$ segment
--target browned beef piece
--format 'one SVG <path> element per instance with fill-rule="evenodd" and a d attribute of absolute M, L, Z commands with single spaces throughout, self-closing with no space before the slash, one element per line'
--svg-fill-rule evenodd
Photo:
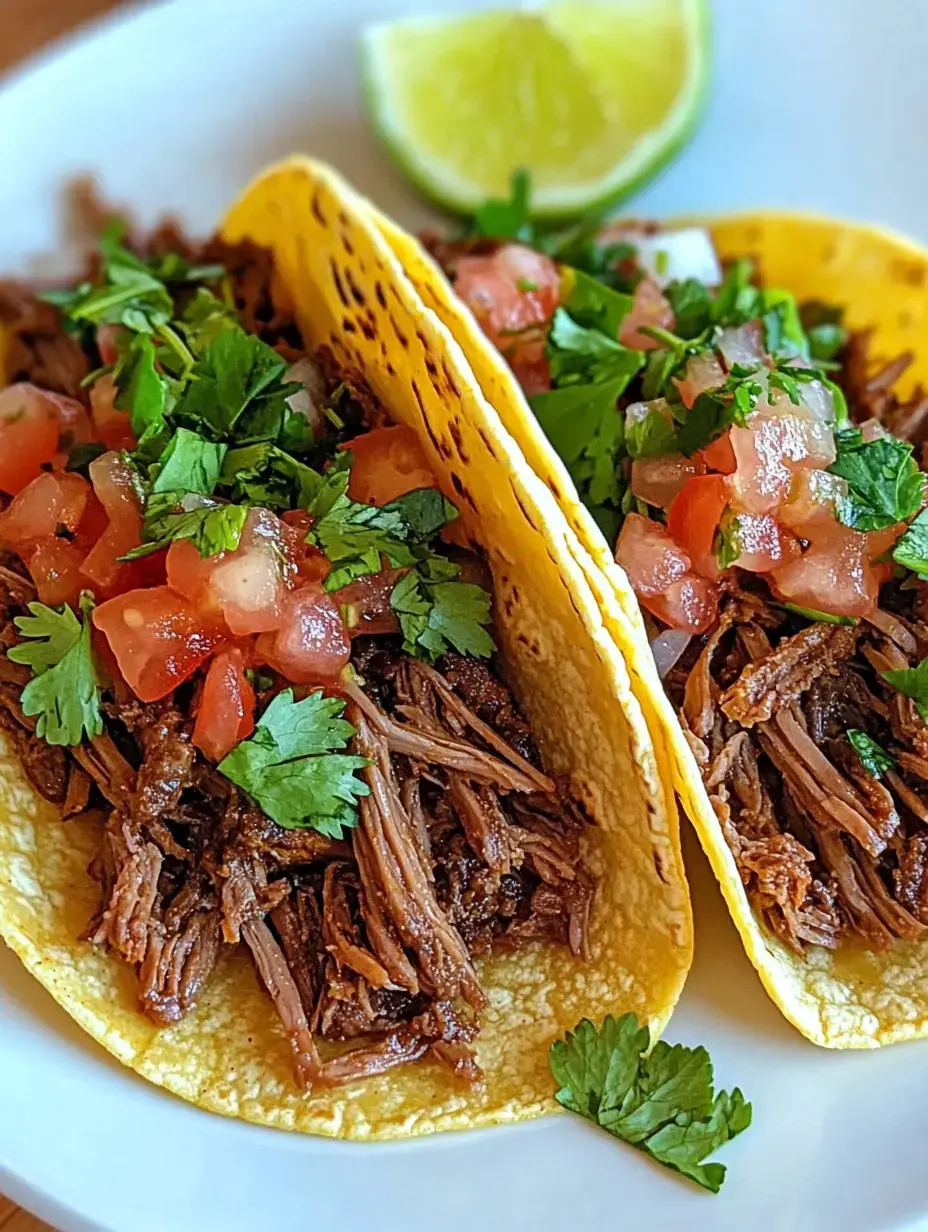
<path fill-rule="evenodd" d="M 312 1016 L 321 983 L 324 954 L 321 911 L 317 895 L 311 886 L 300 885 L 293 888 L 288 898 L 282 901 L 271 911 L 270 916 L 300 995 L 308 1019 Z"/>
<path fill-rule="evenodd" d="M 775 649 L 762 659 L 751 662 L 744 670 L 739 678 L 722 696 L 719 704 L 727 718 L 745 727 L 769 720 L 783 706 L 801 697 L 816 679 L 835 665 L 850 658 L 854 651 L 860 634 L 860 628 L 815 622 L 792 636 L 783 639 Z"/>
<path fill-rule="evenodd" d="M 11 336 L 11 346 L 6 365 L 6 376 L 9 381 L 28 381 L 46 389 L 86 401 L 86 392 L 81 387 L 81 382 L 91 369 L 90 363 L 79 341 L 63 332 L 57 310 L 52 306 L 36 298 L 34 289 L 22 284 L 0 282 L 0 323 Z"/>
<path fill-rule="evenodd" d="M 143 755 L 138 776 L 133 810 L 142 824 L 151 827 L 178 805 L 182 791 L 190 784 L 194 755 L 190 741 L 191 722 L 176 710 L 169 708 L 152 715 L 149 721 L 142 725 L 138 735 Z"/>
<path fill-rule="evenodd" d="M 511 694 L 480 660 L 449 653 L 442 657 L 440 666 L 442 673 L 470 710 L 492 727 L 527 760 L 534 765 L 540 764 L 537 751 L 528 724 L 515 708 Z"/>
<path fill-rule="evenodd" d="M 241 933 L 252 954 L 260 977 L 272 1000 L 287 1034 L 293 1054 L 295 1076 L 301 1087 L 310 1088 L 320 1075 L 321 1064 L 297 986 L 281 949 L 264 920 L 253 919 L 244 924 Z"/>
<path fill-rule="evenodd" d="M 898 866 L 894 873 L 894 880 L 897 897 L 910 913 L 923 924 L 928 925 L 928 831 L 920 831 L 907 840 L 900 851 Z"/>
<path fill-rule="evenodd" d="M 89 939 L 96 945 L 106 945 L 131 964 L 141 963 L 146 955 L 153 919 L 157 919 L 156 907 L 159 901 L 159 881 L 164 859 L 162 851 L 153 843 L 144 839 L 134 821 L 115 810 L 109 817 L 103 837 L 103 849 L 94 870 L 103 883 L 104 895 L 100 913 L 92 928 Z"/>
<path fill-rule="evenodd" d="M 202 989 L 216 965 L 222 944 L 220 917 L 215 895 L 206 878 L 192 872 L 187 882 L 163 914 L 163 919 L 150 929 L 147 949 L 139 969 L 139 997 L 142 1008 L 155 1022 L 165 1025 L 179 1021 L 196 1006 Z"/>
<path fill-rule="evenodd" d="M 44 798 L 58 805 L 63 805 L 67 796 L 70 772 L 66 749 L 50 745 L 34 734 L 35 720 L 23 715 L 17 702 L 0 698 L 0 717 L 0 727 L 11 743 L 29 781 Z"/>
<path fill-rule="evenodd" d="M 845 349 L 840 380 L 846 395 L 851 416 L 858 424 L 875 418 L 896 436 L 920 447 L 928 437 L 928 396 L 920 384 L 907 400 L 900 400 L 893 386 L 914 361 L 914 354 L 909 350 L 884 363 L 874 362 L 870 352 L 874 330 L 869 329 L 853 332 Z"/>

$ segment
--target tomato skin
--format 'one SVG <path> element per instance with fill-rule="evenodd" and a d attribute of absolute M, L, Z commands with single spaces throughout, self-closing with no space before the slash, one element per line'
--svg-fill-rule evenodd
<path fill-rule="evenodd" d="M 274 633 L 261 633 L 256 644 L 257 653 L 273 668 L 291 682 L 297 684 L 322 683 L 336 679 L 350 658 L 351 645 L 335 598 L 317 585 L 309 585 L 289 594 L 284 604 L 280 626 Z"/>
<path fill-rule="evenodd" d="M 213 761 L 218 762 L 238 743 L 249 736 L 254 729 L 255 694 L 245 674 L 245 659 L 241 649 L 233 647 L 218 652 L 210 663 L 206 676 L 191 742 Z"/>
<path fill-rule="evenodd" d="M 741 551 L 735 563 L 740 568 L 757 573 L 766 573 L 785 564 L 801 554 L 801 548 L 798 540 L 780 525 L 772 515 L 738 514 L 736 518 L 736 534 Z"/>
<path fill-rule="evenodd" d="M 399 622 L 391 604 L 392 592 L 399 578 L 405 573 L 406 569 L 386 569 L 378 574 L 365 576 L 334 592 L 333 596 L 340 611 L 348 609 L 351 617 L 347 620 L 349 636 L 393 634 L 399 631 Z"/>
<path fill-rule="evenodd" d="M 657 282 L 651 276 L 645 276 L 638 283 L 635 289 L 633 306 L 622 322 L 618 339 L 622 344 L 633 349 L 646 350 L 653 349 L 661 344 L 649 335 L 640 331 L 645 327 L 656 326 L 669 330 L 673 329 L 675 322 L 674 314 L 669 302 L 664 296 Z"/>
<path fill-rule="evenodd" d="M 685 407 L 691 409 L 699 395 L 706 390 L 719 387 L 725 382 L 726 376 L 725 372 L 715 355 L 711 353 L 692 356 L 688 361 L 682 378 L 674 378 L 674 383 L 677 387 Z"/>
<path fill-rule="evenodd" d="M 196 547 L 186 539 L 172 542 L 167 555 L 167 583 L 212 618 L 224 620 L 230 631 L 237 636 L 274 630 L 279 626 L 283 601 L 287 592 L 287 582 L 281 564 L 284 526 L 270 510 L 256 508 L 249 510 L 237 549 L 202 558 Z"/>
<path fill-rule="evenodd" d="M 323 581 L 331 570 L 331 564 L 320 550 L 305 541 L 312 522 L 312 517 L 304 510 L 289 510 L 281 514 L 283 545 L 290 569 L 290 576 L 296 585 Z"/>
<path fill-rule="evenodd" d="M 718 592 L 710 581 L 693 573 L 689 573 L 672 584 L 663 594 L 641 599 L 642 604 L 654 615 L 670 627 L 694 634 L 705 632 L 716 620 L 718 613 Z"/>
<path fill-rule="evenodd" d="M 118 663 L 121 674 L 140 700 L 150 703 L 165 696 L 196 671 L 227 635 L 218 622 L 210 622 L 186 600 L 165 585 L 130 591 L 108 600 L 93 610 L 93 623 L 105 635 Z"/>
<path fill-rule="evenodd" d="M 89 471 L 95 493 L 109 519 L 107 526 L 87 555 L 82 568 L 85 575 L 92 583 L 107 595 L 119 593 L 136 585 L 139 571 L 132 566 L 143 562 L 121 562 L 118 558 L 140 544 L 142 524 L 142 514 L 131 467 L 118 453 L 111 451 L 96 459 L 90 464 Z"/>
<path fill-rule="evenodd" d="M 20 550 L 32 547 L 37 540 L 55 536 L 62 527 L 72 533 L 76 531 L 84 514 L 90 492 L 90 485 L 78 474 L 66 472 L 45 472 L 38 475 L 17 494 L 9 506 L 0 516 L 0 539 Z"/>
<path fill-rule="evenodd" d="M 685 552 L 677 545 L 663 526 L 638 514 L 629 513 L 623 523 L 616 548 L 615 559 L 628 575 L 631 584 L 639 598 L 659 595 L 690 570 L 691 562 Z"/>
<path fill-rule="evenodd" d="M 81 572 L 83 555 L 74 543 L 62 538 L 52 536 L 40 539 L 29 555 L 28 568 L 36 587 L 39 601 L 49 606 L 57 607 L 64 603 L 76 605 L 86 582 Z"/>
<path fill-rule="evenodd" d="M 128 412 L 117 409 L 115 405 L 117 391 L 112 374 L 106 373 L 97 379 L 90 388 L 91 412 L 95 431 L 98 438 L 110 450 L 133 450 L 137 443 L 131 428 L 131 420 Z"/>
<path fill-rule="evenodd" d="M 455 291 L 469 307 L 485 332 L 496 347 L 504 351 L 516 344 L 516 350 L 521 348 L 517 335 L 536 326 L 541 330 L 552 318 L 560 297 L 560 276 L 556 264 L 549 257 L 521 244 L 507 243 L 488 254 L 465 256 L 458 260 L 454 283 Z"/>
<path fill-rule="evenodd" d="M 736 468 L 736 461 L 729 430 L 704 448 L 700 453 L 707 469 L 725 475 L 732 474 Z"/>
<path fill-rule="evenodd" d="M 709 579 L 715 579 L 720 571 L 713 549 L 715 534 L 729 499 L 729 485 L 725 476 L 714 474 L 691 477 L 670 504 L 667 515 L 667 528 L 673 539 L 688 555 L 696 572 Z"/>
<path fill-rule="evenodd" d="M 0 490 L 14 496 L 37 476 L 44 465 L 50 463 L 58 451 L 59 433 L 59 420 L 54 398 L 30 383 L 17 383 L 0 391 Z"/>
<path fill-rule="evenodd" d="M 351 499 L 365 504 L 383 505 L 412 490 L 436 486 L 435 478 L 417 434 L 409 426 L 397 425 L 373 430 L 345 443 L 344 448 L 351 451 L 354 458 L 347 492 Z"/>
<path fill-rule="evenodd" d="M 774 569 L 770 575 L 774 590 L 783 599 L 803 607 L 839 616 L 863 617 L 875 610 L 883 574 L 882 566 L 874 566 L 871 553 L 874 546 L 882 550 L 886 542 L 886 532 L 873 532 L 881 537 L 876 544 L 871 543 L 871 535 L 850 529 L 834 520 L 812 528 L 810 546 L 799 556 Z"/>
<path fill-rule="evenodd" d="M 692 477 L 703 474 L 705 467 L 698 455 L 688 458 L 679 453 L 668 453 L 653 457 L 640 458 L 633 461 L 631 469 L 630 487 L 633 495 L 651 506 L 666 509 L 676 498 Z"/>

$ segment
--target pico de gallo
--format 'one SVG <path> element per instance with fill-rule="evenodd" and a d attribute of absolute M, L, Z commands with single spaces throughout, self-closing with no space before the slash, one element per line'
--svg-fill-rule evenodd
<path fill-rule="evenodd" d="M 893 392 L 912 355 L 873 362 L 867 334 L 847 331 L 840 305 L 798 302 L 788 288 L 764 285 L 749 256 L 721 265 L 707 229 L 592 220 L 557 234 L 533 228 L 525 179 L 519 177 L 510 201 L 487 203 L 468 234 L 455 240 L 422 237 L 453 286 L 517 376 L 540 425 L 565 464 L 641 602 L 657 666 L 674 701 L 749 896 L 768 926 L 793 950 L 855 939 L 877 949 L 924 934 L 928 921 L 928 505 L 925 482 L 928 400 L 921 389 L 905 400 Z"/>
<path fill-rule="evenodd" d="M 0 316 L 10 333 L 9 384 L 0 394 L 0 602 L 5 653 L 0 660 L 0 724 L 36 787 L 68 816 L 104 817 L 92 873 L 101 895 L 85 937 L 136 968 L 140 1009 L 160 1025 L 191 1013 L 221 954 L 241 943 L 250 951 L 292 1046 L 296 1079 L 303 1086 L 350 1083 L 431 1054 L 471 1084 L 481 1079 L 472 1045 L 486 1001 L 473 959 L 543 939 L 585 955 L 594 882 L 579 849 L 586 819 L 561 784 L 545 773 L 531 733 L 493 664 L 491 580 L 483 562 L 445 544 L 441 534 L 456 516 L 414 431 L 391 420 L 359 376 L 339 371 L 330 353 L 308 354 L 294 320 L 273 302 L 271 257 L 250 245 L 191 247 L 170 229 L 135 247 L 112 226 L 84 282 L 43 295 L 8 285 L 0 294 Z M 320 1054 L 318 1039 L 352 1044 Z"/>

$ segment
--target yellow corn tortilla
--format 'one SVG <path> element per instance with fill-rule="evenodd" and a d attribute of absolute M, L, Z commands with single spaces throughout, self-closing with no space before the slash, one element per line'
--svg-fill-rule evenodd
<path fill-rule="evenodd" d="M 589 585 L 599 599 L 605 624 L 622 652 L 657 749 L 665 739 L 671 747 L 676 788 L 702 842 L 748 954 L 771 998 L 789 1021 L 814 1043 L 834 1048 L 867 1048 L 928 1035 L 928 943 L 898 943 L 888 955 L 847 948 L 834 955 L 816 947 L 803 959 L 788 950 L 754 915 L 690 750 L 654 666 L 637 600 L 602 533 L 582 504 L 566 468 L 548 442 L 511 371 L 420 243 L 369 205 L 369 211 L 425 303 L 457 339 L 482 390 L 522 450 L 531 468 L 551 491 L 585 552 L 578 560 Z M 899 386 L 904 396 L 918 383 L 928 383 L 928 252 L 909 241 L 881 229 L 810 216 L 756 213 L 707 223 L 721 258 L 754 257 L 764 282 L 793 291 L 799 300 L 817 299 L 843 306 L 850 328 L 875 327 L 875 352 L 890 357 L 910 348 L 918 357 Z M 600 577 L 589 575 L 591 561 Z"/>
<path fill-rule="evenodd" d="M 85 869 L 96 847 L 96 833 L 84 819 L 63 824 L 26 784 L 15 757 L 0 757 L 0 933 L 62 1006 L 97 1040 L 138 1073 L 204 1108 L 279 1128 L 357 1139 L 391 1138 L 519 1120 L 555 1109 L 547 1055 L 550 1042 L 582 1018 L 633 1010 L 659 1033 L 679 996 L 692 956 L 692 921 L 667 764 L 659 765 L 625 668 L 577 560 L 584 556 L 547 490 L 531 472 L 475 385 L 458 347 L 444 327 L 422 308 L 394 258 L 346 185 L 324 167 L 296 158 L 264 173 L 232 208 L 221 230 L 230 241 L 251 239 L 274 251 L 282 296 L 293 306 L 309 346 L 329 345 L 345 367 L 359 371 L 392 414 L 420 435 L 440 484 L 461 510 L 460 526 L 467 539 L 486 552 L 494 577 L 497 630 L 515 689 L 551 770 L 566 773 L 598 824 L 590 831 L 588 859 L 600 878 L 591 927 L 592 961 L 583 964 L 562 947 L 536 945 L 486 961 L 479 972 L 490 1001 L 476 1050 L 487 1077 L 485 1091 L 468 1091 L 444 1066 L 424 1061 L 362 1084 L 306 1095 L 293 1085 L 290 1046 L 246 956 L 227 958 L 209 983 L 197 1011 L 177 1026 L 158 1029 L 136 1010 L 135 975 L 127 965 L 79 941 L 98 894 Z"/>

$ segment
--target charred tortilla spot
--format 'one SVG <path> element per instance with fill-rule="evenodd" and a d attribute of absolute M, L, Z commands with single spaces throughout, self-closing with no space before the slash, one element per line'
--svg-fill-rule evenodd
<path fill-rule="evenodd" d="M 328 227 L 328 222 L 322 209 L 318 191 L 313 194 L 311 201 L 311 211 L 313 215 L 322 227 Z"/>
<path fill-rule="evenodd" d="M 928 277 L 928 268 L 922 263 L 898 261 L 893 269 L 893 279 L 908 286 L 919 287 L 924 286 Z"/>
<path fill-rule="evenodd" d="M 494 443 L 483 428 L 478 425 L 477 430 L 480 437 L 487 450 L 494 459 L 498 461 L 498 455 Z"/>
<path fill-rule="evenodd" d="M 457 397 L 461 397 L 461 392 L 452 373 L 449 369 L 447 364 L 443 360 L 442 368 L 448 388 L 449 392 Z"/>
<path fill-rule="evenodd" d="M 513 488 L 513 493 L 521 511 L 525 519 L 533 530 L 539 531 L 531 513 L 527 510 L 519 492 Z"/>
<path fill-rule="evenodd" d="M 330 258 L 330 266 L 337 295 L 343 307 L 348 308 L 350 303 L 342 281 L 339 268 L 334 258 Z"/>
<path fill-rule="evenodd" d="M 349 317 L 344 317 L 342 321 L 342 327 L 345 333 L 349 334 L 353 334 L 357 332 L 357 328 L 354 322 Z"/>
<path fill-rule="evenodd" d="M 435 380 L 438 374 L 438 370 L 434 361 L 430 355 L 426 354 L 425 359 L 425 364 L 427 372 L 432 379 L 433 389 L 435 386 Z M 421 335 L 419 335 L 420 339 L 421 342 Z"/>
<path fill-rule="evenodd" d="M 357 285 L 350 267 L 345 267 L 344 272 L 345 278 L 347 282 L 353 299 L 358 307 L 366 307 L 366 299 L 362 291 Z"/>
<path fill-rule="evenodd" d="M 452 419 L 449 424 L 449 431 L 457 450 L 458 455 L 462 461 L 466 464 L 470 463 L 470 458 L 463 444 L 463 436 L 457 419 Z"/>
<path fill-rule="evenodd" d="M 362 333 L 367 340 L 371 342 L 375 341 L 376 337 L 375 329 L 372 326 L 366 319 L 360 321 L 360 328 Z"/>
<path fill-rule="evenodd" d="M 345 231 L 341 231 L 341 238 L 342 244 L 346 252 L 350 256 L 354 256 L 354 248 L 348 235 Z"/>
<path fill-rule="evenodd" d="M 404 350 L 408 350 L 409 346 L 409 340 L 400 329 L 394 317 L 391 314 L 389 318 L 394 332 L 400 345 Z"/>
<path fill-rule="evenodd" d="M 387 310 L 387 303 L 382 284 L 379 279 L 375 281 L 375 293 L 378 303 L 383 310 Z"/>

